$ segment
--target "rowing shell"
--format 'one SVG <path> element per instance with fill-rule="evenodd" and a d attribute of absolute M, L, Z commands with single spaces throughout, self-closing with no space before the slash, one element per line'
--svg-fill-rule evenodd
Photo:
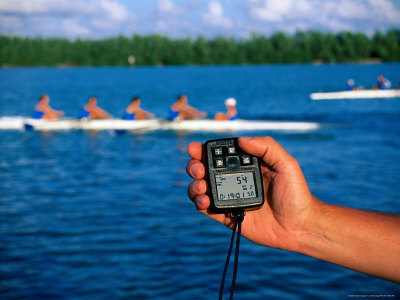
<path fill-rule="evenodd" d="M 322 126 L 320 124 L 312 122 L 295 122 L 273 121 L 249 121 L 245 120 L 227 121 L 199 120 L 194 120 L 190 121 L 179 121 L 171 122 L 165 125 L 163 129 L 177 130 L 182 131 L 238 131 L 273 130 L 305 131 L 310 130 L 314 130 L 319 128 Z"/>
<path fill-rule="evenodd" d="M 74 119 L 66 120 L 60 120 L 54 121 L 46 120 L 26 119 L 23 125 L 25 129 L 32 129 L 40 131 L 74 130 L 138 130 L 149 129 L 153 130 L 159 128 L 160 122 L 159 120 L 149 120 L 135 121 L 118 119 L 102 120 L 78 120 Z"/>
<path fill-rule="evenodd" d="M 89 120 L 65 119 L 55 121 L 34 119 L 19 117 L 0 117 L 0 129 L 9 130 L 26 130 L 51 131 L 74 130 L 125 130 L 129 131 L 140 130 L 165 130 L 188 131 L 247 131 L 270 130 L 295 131 L 301 131 L 314 130 L 320 128 L 320 124 L 312 122 L 267 121 L 249 121 L 245 120 L 227 121 L 201 120 L 193 120 L 177 121 L 171 122 L 159 119 L 151 120 L 136 121 L 116 119 L 104 120 Z"/>
<path fill-rule="evenodd" d="M 312 93 L 309 97 L 313 100 L 323 100 L 346 99 L 365 99 L 388 98 L 395 98 L 400 97 L 400 90 L 392 89 L 390 90 L 365 90 L 343 91 L 338 92 L 316 93 Z"/>

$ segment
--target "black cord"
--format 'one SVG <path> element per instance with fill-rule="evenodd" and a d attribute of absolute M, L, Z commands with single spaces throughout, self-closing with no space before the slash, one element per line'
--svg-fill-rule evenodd
<path fill-rule="evenodd" d="M 239 250 L 241 231 L 241 227 L 244 216 L 244 213 L 243 215 L 237 216 L 235 216 L 236 222 L 237 226 L 238 224 L 238 229 L 236 239 L 236 245 L 234 261 L 234 265 L 232 281 L 230 293 L 230 299 L 232 300 L 235 288 L 237 275 L 238 265 Z"/>
<path fill-rule="evenodd" d="M 224 286 L 228 267 L 235 237 L 235 233 L 236 235 L 236 247 L 235 251 L 234 264 L 230 294 L 230 300 L 232 300 L 234 294 L 236 282 L 238 266 L 239 248 L 240 243 L 241 227 L 245 214 L 246 213 L 242 210 L 239 211 L 231 212 L 231 217 L 235 219 L 235 223 L 232 232 L 231 240 L 225 265 L 222 277 L 219 293 L 219 300 L 222 300 L 224 291 Z M 237 228 L 237 235 L 236 233 Z"/>
<path fill-rule="evenodd" d="M 228 253 L 225 264 L 221 282 L 219 294 L 219 300 L 222 300 L 224 289 L 224 285 L 226 277 L 226 275 L 229 263 L 232 250 L 237 227 L 238 223 L 236 221 L 233 229 L 232 232 L 232 233 L 230 245 L 228 252 Z"/>

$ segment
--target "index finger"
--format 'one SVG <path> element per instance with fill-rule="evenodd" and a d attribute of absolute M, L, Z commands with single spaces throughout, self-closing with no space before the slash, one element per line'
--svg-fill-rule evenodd
<path fill-rule="evenodd" d="M 191 158 L 197 160 L 201 160 L 202 156 L 202 144 L 199 142 L 191 142 L 188 146 L 188 151 Z"/>

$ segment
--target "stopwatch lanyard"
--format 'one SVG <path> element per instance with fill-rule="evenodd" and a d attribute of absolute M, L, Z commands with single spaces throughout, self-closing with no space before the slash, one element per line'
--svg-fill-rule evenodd
<path fill-rule="evenodd" d="M 236 233 L 236 243 L 234 261 L 232 280 L 230 292 L 230 300 L 232 300 L 234 294 L 236 282 L 238 266 L 238 262 L 239 250 L 241 231 L 241 227 L 245 214 L 243 210 L 241 211 L 231 212 L 231 216 L 235 221 L 234 227 L 232 231 L 231 241 L 222 277 L 219 294 L 219 300 L 222 300 L 224 291 L 224 287 L 226 275 L 232 251 L 235 238 Z"/>

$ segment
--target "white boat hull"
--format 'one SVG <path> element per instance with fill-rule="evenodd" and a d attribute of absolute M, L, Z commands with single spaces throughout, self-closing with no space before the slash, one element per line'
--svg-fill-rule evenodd
<path fill-rule="evenodd" d="M 312 93 L 309 97 L 313 100 L 324 100 L 347 99 L 366 99 L 389 98 L 395 98 L 400 97 L 400 90 L 391 89 L 393 90 L 365 90 L 343 91 L 338 92 L 318 93 Z"/>
<path fill-rule="evenodd" d="M 76 130 L 125 130 L 129 131 L 140 130 L 165 130 L 188 131 L 249 131 L 270 130 L 293 131 L 305 131 L 318 129 L 322 125 L 312 122 L 299 122 L 277 121 L 248 121 L 244 120 L 228 121 L 200 120 L 193 120 L 177 121 L 171 122 L 157 119 L 153 120 L 133 121 L 117 119 L 105 120 L 89 120 L 65 119 L 55 121 L 45 120 L 41 120 L 19 117 L 0 117 L 0 129 L 7 130 L 26 130 L 49 131 Z"/>
<path fill-rule="evenodd" d="M 244 120 L 228 121 L 199 120 L 194 120 L 192 121 L 181 121 L 171 122 L 167 124 L 163 129 L 167 129 L 185 131 L 244 131 L 267 130 L 284 130 L 299 131 L 314 130 L 320 128 L 320 124 L 311 122 L 295 122 L 273 121 L 248 121 Z"/>
<path fill-rule="evenodd" d="M 137 130 L 150 129 L 154 130 L 160 127 L 160 120 L 149 120 L 135 121 L 129 120 L 113 119 L 110 120 L 97 120 L 83 121 L 79 121 L 80 125 L 79 129 L 86 130 Z"/>
<path fill-rule="evenodd" d="M 24 128 L 22 129 L 32 129 L 40 131 L 53 131 L 72 130 L 79 129 L 80 124 L 80 120 L 56 120 L 58 121 L 47 120 L 29 119 L 25 119 L 23 124 Z"/>
<path fill-rule="evenodd" d="M 0 130 L 22 130 L 24 127 L 24 118 L 22 117 L 0 117 Z"/>
<path fill-rule="evenodd" d="M 158 129 L 160 122 L 159 120 L 153 120 L 133 121 L 117 119 L 105 120 L 76 120 L 72 119 L 68 120 L 59 120 L 55 121 L 45 120 L 25 119 L 24 124 L 25 129 L 30 126 L 35 130 L 44 131 L 69 130 L 129 130 L 152 129 Z"/>

